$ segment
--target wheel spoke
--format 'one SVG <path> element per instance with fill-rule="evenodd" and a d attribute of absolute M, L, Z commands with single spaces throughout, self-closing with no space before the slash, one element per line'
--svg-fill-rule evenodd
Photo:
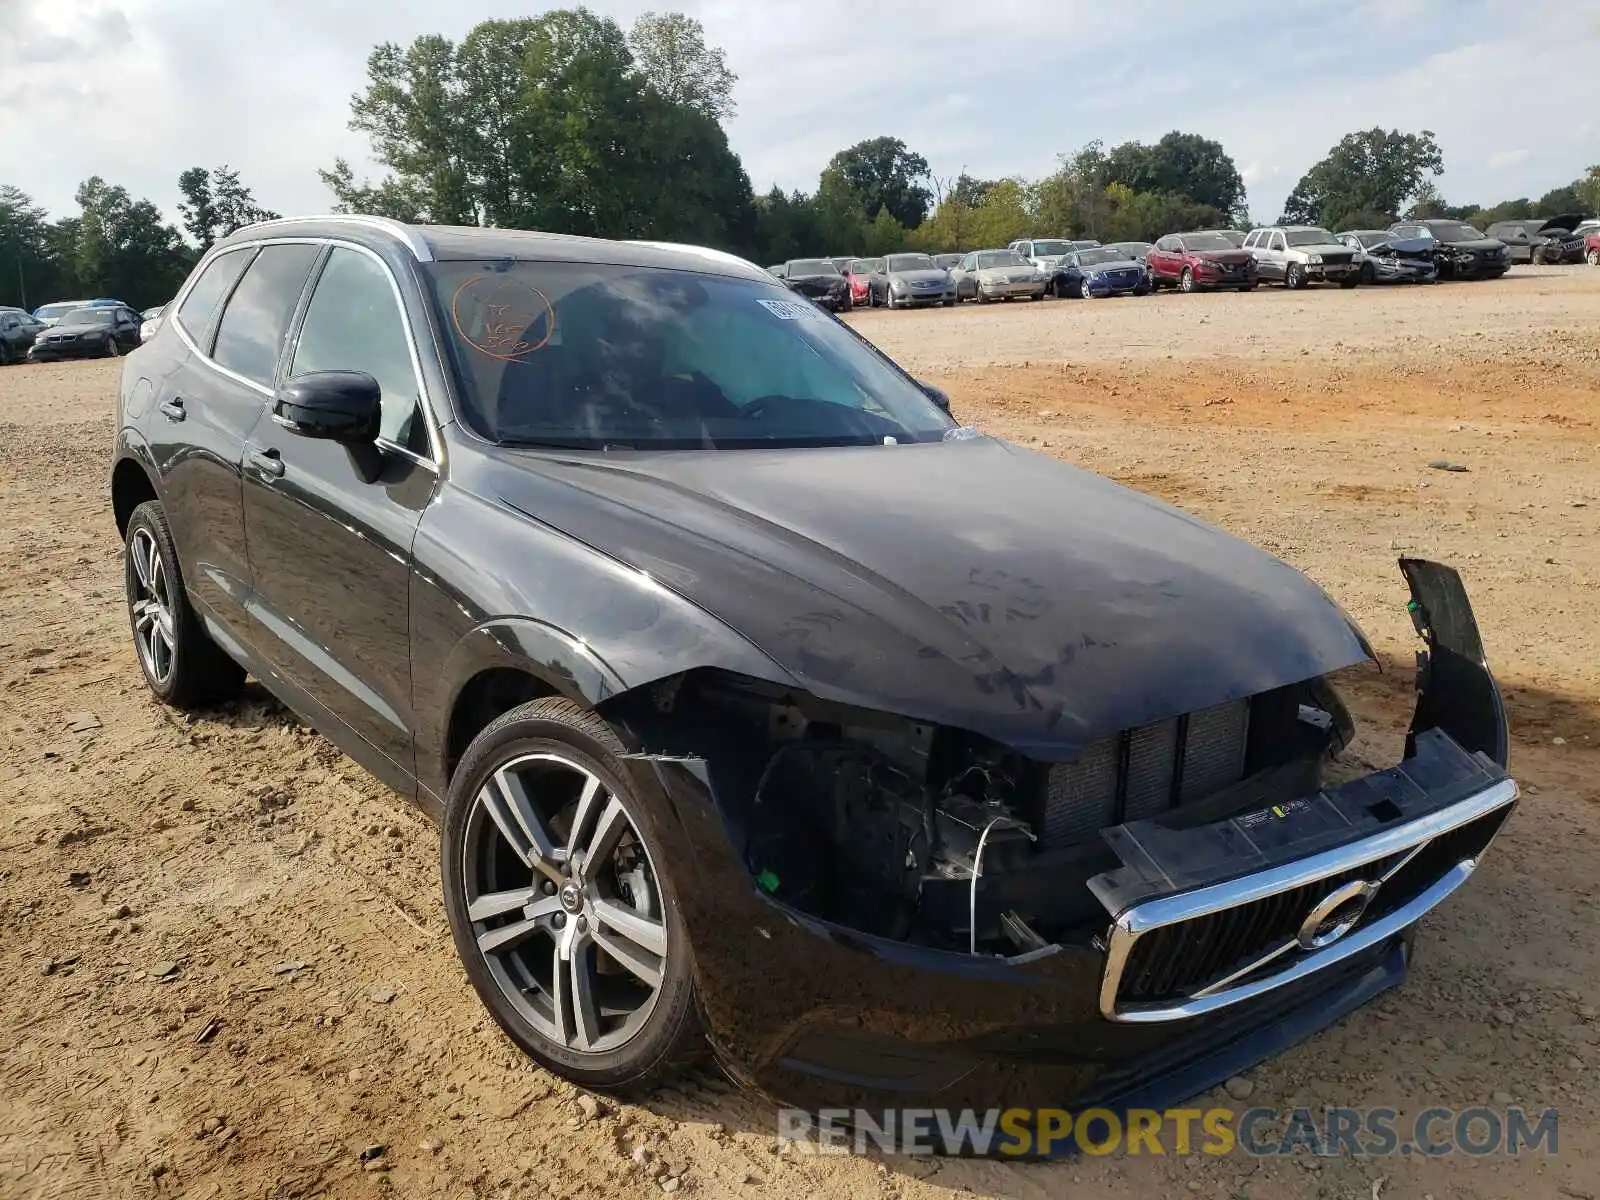
<path fill-rule="evenodd" d="M 136 628 L 139 633 L 148 635 L 157 620 L 157 610 L 153 602 L 147 600 L 138 602 L 134 606 L 134 612 L 136 620 Z"/>
<path fill-rule="evenodd" d="M 149 555 L 152 545 L 142 532 L 135 535 L 131 549 L 131 556 L 136 576 L 140 587 L 148 594 L 150 590 L 150 572 Z"/>
<path fill-rule="evenodd" d="M 625 905 L 613 900 L 598 898 L 593 902 L 593 911 L 601 923 L 616 934 L 658 957 L 664 957 L 667 949 L 665 928 L 662 923 L 642 915 Z"/>
<path fill-rule="evenodd" d="M 164 561 L 152 544 L 149 567 L 149 586 L 151 594 L 161 607 L 165 607 L 168 602 L 166 574 L 164 568 Z"/>
<path fill-rule="evenodd" d="M 591 865 L 587 868 L 593 872 L 615 846 L 621 836 L 629 827 L 627 815 L 620 801 L 614 795 L 608 801 L 597 821 L 594 834 L 585 853 L 585 862 Z"/>
<path fill-rule="evenodd" d="M 587 777 L 575 809 L 568 836 L 567 854 L 569 861 L 573 853 L 582 847 L 586 831 L 601 798 L 605 794 L 598 778 L 591 775 Z"/>
<path fill-rule="evenodd" d="M 556 850 L 541 816 L 518 775 L 511 770 L 503 768 L 494 774 L 479 793 L 479 800 L 515 854 L 526 864 L 558 884 L 564 883 L 564 877 L 556 863 Z"/>
<path fill-rule="evenodd" d="M 554 911 L 559 910 L 559 902 L 552 902 L 549 911 L 543 910 L 541 905 L 528 910 L 536 914 L 517 921 L 479 934 L 477 940 L 481 951 L 486 954 L 501 953 L 517 947 L 545 927 L 545 919 Z"/>
<path fill-rule="evenodd" d="M 653 989 L 660 986 L 662 979 L 663 960 L 642 949 L 637 944 L 620 937 L 613 937 L 607 929 L 602 927 L 592 930 L 594 942 L 617 962 L 642 982 Z"/>
<path fill-rule="evenodd" d="M 483 894 L 469 904 L 468 915 L 471 921 L 485 921 L 528 906 L 540 898 L 538 890 L 532 887 Z M 550 896 L 552 902 L 559 908 L 559 901 Z"/>
<path fill-rule="evenodd" d="M 596 981 L 590 939 L 584 938 L 574 941 L 568 962 L 570 998 L 572 1003 L 574 1042 L 579 1049 L 588 1049 L 598 1042 L 602 1033 L 596 993 Z"/>

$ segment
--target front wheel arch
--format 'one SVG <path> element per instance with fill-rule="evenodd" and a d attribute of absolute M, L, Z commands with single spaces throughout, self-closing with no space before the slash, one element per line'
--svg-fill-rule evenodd
<path fill-rule="evenodd" d="M 129 520 L 139 504 L 160 499 L 159 494 L 147 469 L 136 459 L 125 457 L 117 462 L 112 472 L 111 493 L 114 517 L 119 535 L 125 537 Z"/>

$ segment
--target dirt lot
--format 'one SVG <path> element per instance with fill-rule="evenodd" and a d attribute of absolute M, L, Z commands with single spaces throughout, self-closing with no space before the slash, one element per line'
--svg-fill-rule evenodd
<path fill-rule="evenodd" d="M 1425 552 L 1462 568 L 1509 700 L 1524 803 L 1474 883 L 1426 926 L 1409 985 L 1252 1073 L 1252 1105 L 1557 1105 L 1562 1114 L 1558 1157 L 1289 1161 L 1098 1157 L 1057 1165 L 822 1158 L 777 1151 L 771 1109 L 706 1075 L 644 1103 L 584 1112 L 577 1093 L 516 1055 L 478 1008 L 444 938 L 433 828 L 259 691 L 234 708 L 192 721 L 152 705 L 138 678 L 121 603 L 120 552 L 104 494 L 115 364 L 71 364 L 0 371 L 0 882 L 1 960 L 9 977 L 0 1008 L 0 1197 L 444 1197 L 705 1195 L 929 1198 L 958 1193 L 1011 1196 L 1407 1198 L 1600 1197 L 1597 844 L 1600 663 L 1600 270 L 1520 268 L 1500 283 L 1008 305 L 852 318 L 886 349 L 950 390 L 961 418 L 1155 493 L 1290 559 L 1331 590 L 1365 626 L 1391 670 L 1357 690 L 1364 757 L 1393 758 L 1407 714 L 1412 636 L 1395 557 Z"/>

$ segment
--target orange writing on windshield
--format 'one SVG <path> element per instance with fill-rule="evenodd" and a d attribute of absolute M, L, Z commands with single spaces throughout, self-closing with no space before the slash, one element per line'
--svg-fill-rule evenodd
<path fill-rule="evenodd" d="M 518 361 L 548 344 L 554 332 L 556 320 L 553 306 L 543 293 L 530 285 L 502 274 L 470 276 L 455 289 L 451 302 L 452 322 L 461 339 L 480 352 L 502 361 Z"/>

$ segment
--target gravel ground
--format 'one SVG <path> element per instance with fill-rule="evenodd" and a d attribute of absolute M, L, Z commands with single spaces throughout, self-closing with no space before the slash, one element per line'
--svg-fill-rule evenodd
<path fill-rule="evenodd" d="M 478 1008 L 444 937 L 433 828 L 258 690 L 231 708 L 193 720 L 152 705 L 138 677 L 121 602 L 120 553 L 104 492 L 116 364 L 85 363 L 0 370 L 0 787 L 0 954 L 11 978 L 0 1007 L 0 1197 L 874 1196 L 918 1200 L 958 1193 L 1005 1196 L 1415 1198 L 1600 1197 L 1594 1064 L 1600 1062 L 1596 749 L 1600 744 L 1596 593 L 1600 580 L 1600 270 L 1521 267 L 1499 283 L 1042 303 L 852 316 L 864 333 L 950 392 L 962 419 L 1154 493 L 1290 559 L 1330 590 L 1366 627 L 1389 670 L 1357 685 L 1358 756 L 1392 762 L 1409 712 L 1411 634 L 1395 557 L 1424 552 L 1462 569 L 1508 698 L 1524 802 L 1473 883 L 1422 928 L 1420 958 L 1407 986 L 1249 1074 L 1252 1105 L 1556 1105 L 1563 1116 L 1557 1157 L 1289 1161 L 1115 1156 L 1050 1165 L 810 1156 L 776 1148 L 772 1110 L 706 1073 L 640 1104 L 594 1103 L 519 1057 Z"/>

